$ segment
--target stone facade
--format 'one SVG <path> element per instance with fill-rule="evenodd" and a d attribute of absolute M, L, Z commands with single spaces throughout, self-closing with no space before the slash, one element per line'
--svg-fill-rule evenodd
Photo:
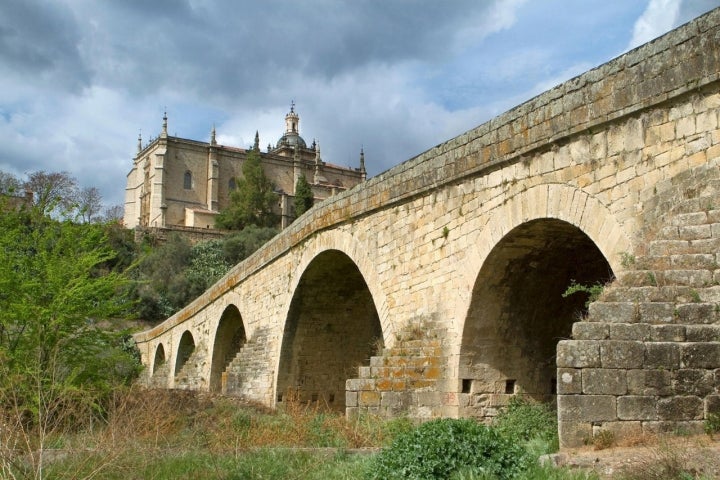
<path fill-rule="evenodd" d="M 720 10 L 716 10 L 656 40 L 569 81 L 496 118 L 315 207 L 185 308 L 156 328 L 136 335 L 149 383 L 168 387 L 220 390 L 211 380 L 225 373 L 225 390 L 272 406 L 286 400 L 287 391 L 303 400 L 318 400 L 352 414 L 368 412 L 391 416 L 403 413 L 418 418 L 470 416 L 489 420 L 515 395 L 557 404 L 562 446 L 575 446 L 607 429 L 619 436 L 670 430 L 698 431 L 709 414 L 720 412 L 720 194 Z M 226 310 L 236 311 L 245 336 L 236 347 L 223 349 L 227 364 L 212 360 Z M 587 306 L 584 294 L 563 295 L 573 283 L 606 285 L 601 299 Z M 185 362 L 189 334 L 195 351 Z M 167 361 L 155 368 L 159 350 Z"/>
<path fill-rule="evenodd" d="M 127 177 L 124 223 L 127 228 L 143 227 L 160 228 L 190 227 L 199 228 L 214 228 L 215 215 L 228 204 L 237 177 L 242 178 L 242 166 L 247 154 L 245 149 L 220 145 L 216 141 L 214 127 L 209 143 L 169 136 L 167 132 L 167 116 L 164 116 L 161 135 L 144 147 L 139 137 L 137 153 Z M 279 199 L 276 212 L 281 216 L 281 227 L 285 227 L 294 220 L 293 201 L 297 179 L 303 174 L 310 184 L 317 202 L 337 193 L 349 189 L 366 179 L 363 152 L 360 156 L 360 167 L 356 169 L 342 167 L 325 162 L 321 159 L 319 143 L 314 142 L 309 148 L 299 133 L 299 116 L 292 106 L 286 117 L 286 131 L 274 147 L 268 145 L 267 153 L 260 153 L 265 175 L 274 183 Z M 259 150 L 259 139 L 256 134 L 255 149 Z"/>

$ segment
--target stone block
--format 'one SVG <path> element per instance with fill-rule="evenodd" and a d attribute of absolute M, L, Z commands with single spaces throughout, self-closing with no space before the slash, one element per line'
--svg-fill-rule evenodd
<path fill-rule="evenodd" d="M 704 412 L 704 405 L 702 400 L 696 396 L 674 396 L 676 397 L 661 398 L 658 400 L 657 407 L 658 418 L 661 420 L 672 421 L 702 420 Z"/>
<path fill-rule="evenodd" d="M 590 368 L 582 370 L 582 389 L 584 394 L 593 395 L 625 395 L 627 392 L 627 387 L 626 370 L 616 369 L 597 369 Z"/>
<path fill-rule="evenodd" d="M 634 396 L 625 396 L 617 398 L 617 409 L 618 417 L 622 420 L 639 420 L 644 421 L 653 420 L 657 420 L 657 413 L 656 409 L 657 397 L 651 396 Z"/>
<path fill-rule="evenodd" d="M 672 385 L 674 392 L 679 395 L 693 395 L 703 397 L 713 392 L 715 385 L 715 379 L 712 371 L 704 369 L 682 369 L 674 372 Z"/>
<path fill-rule="evenodd" d="M 379 392 L 371 391 L 361 391 L 358 395 L 358 406 L 363 407 L 377 407 L 380 405 L 381 395 Z"/>
<path fill-rule="evenodd" d="M 680 367 L 680 347 L 678 343 L 662 342 L 645 343 L 645 355 L 644 366 L 651 368 L 656 368 L 675 369 Z"/>
<path fill-rule="evenodd" d="M 601 366 L 604 368 L 622 368 L 629 369 L 642 367 L 644 362 L 645 348 L 643 342 L 625 341 L 605 341 L 600 345 L 601 359 Z"/>
<path fill-rule="evenodd" d="M 650 436 L 656 436 L 670 433 L 676 435 L 699 435 L 704 433 L 704 422 L 699 420 L 695 421 L 653 421 L 643 422 L 643 434 Z"/>
<path fill-rule="evenodd" d="M 636 311 L 635 304 L 630 302 L 599 302 L 594 302 L 589 305 L 589 317 L 595 321 L 615 323 L 634 323 L 636 319 Z"/>
<path fill-rule="evenodd" d="M 651 325 L 644 323 L 631 324 L 623 323 L 609 324 L 610 339 L 616 340 L 648 341 L 651 337 Z"/>
<path fill-rule="evenodd" d="M 688 325 L 686 328 L 686 340 L 689 342 L 720 342 L 720 325 Z"/>
<path fill-rule="evenodd" d="M 676 310 L 676 316 L 675 323 L 684 324 L 708 324 L 715 321 L 715 305 L 710 303 L 686 303 L 677 305 Z"/>
<path fill-rule="evenodd" d="M 600 354 L 600 341 L 588 340 L 561 340 L 557 346 L 557 368 L 576 368 L 597 367 L 601 367 Z"/>
<path fill-rule="evenodd" d="M 561 421 L 558 424 L 559 439 L 561 448 L 568 448 L 579 447 L 587 444 L 592 437 L 592 424 L 588 422 Z"/>
<path fill-rule="evenodd" d="M 382 392 L 381 395 L 380 406 L 387 409 L 398 409 L 406 406 L 404 401 L 407 395 L 399 392 Z"/>
<path fill-rule="evenodd" d="M 572 327 L 572 335 L 574 340 L 603 340 L 609 338 L 609 329 L 608 324 L 596 322 L 581 322 L 575 322 Z"/>
<path fill-rule="evenodd" d="M 618 440 L 630 438 L 638 438 L 642 436 L 642 421 L 627 421 L 605 422 L 593 428 L 595 437 L 598 431 L 606 431 L 611 433 L 614 439 Z"/>
<path fill-rule="evenodd" d="M 350 379 L 346 380 L 346 390 L 351 391 L 360 391 L 375 390 L 375 379 L 365 379 L 361 378 L 359 379 Z"/>
<path fill-rule="evenodd" d="M 641 322 L 652 324 L 657 324 L 672 323 L 674 316 L 674 310 L 675 304 L 668 302 L 650 302 L 646 303 L 640 303 L 638 306 L 638 313 Z"/>
<path fill-rule="evenodd" d="M 424 407 L 438 407 L 443 405 L 443 392 L 428 391 L 430 392 L 417 392 L 413 393 L 414 402 L 417 406 Z"/>
<path fill-rule="evenodd" d="M 651 325 L 651 340 L 654 342 L 680 342 L 685 341 L 686 327 L 682 325 Z"/>
<path fill-rule="evenodd" d="M 653 369 L 643 369 L 639 370 L 630 370 L 627 372 L 628 392 L 631 395 L 639 395 L 646 396 L 659 395 L 657 396 L 671 395 L 673 392 L 672 386 L 673 376 L 671 372 L 667 370 Z"/>
<path fill-rule="evenodd" d="M 558 395 L 558 415 L 559 421 L 570 422 L 595 422 L 612 421 L 617 420 L 616 403 L 616 397 L 611 395 Z"/>
<path fill-rule="evenodd" d="M 710 395 L 705 398 L 705 406 L 704 411 L 706 420 L 709 414 L 720 415 L 720 395 Z"/>
<path fill-rule="evenodd" d="M 681 349 L 681 366 L 685 368 L 716 368 L 720 367 L 720 342 L 698 342 L 696 343 L 690 343 L 682 344 Z"/>
<path fill-rule="evenodd" d="M 358 393 L 355 391 L 346 391 L 345 394 L 345 403 L 346 407 L 357 407 L 358 405 Z"/>
<path fill-rule="evenodd" d="M 557 394 L 578 394 L 582 393 L 582 369 L 558 368 L 557 372 L 558 376 L 557 385 Z"/>

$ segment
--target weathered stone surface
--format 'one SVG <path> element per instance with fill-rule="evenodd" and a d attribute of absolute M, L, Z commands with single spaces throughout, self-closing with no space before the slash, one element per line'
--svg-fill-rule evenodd
<path fill-rule="evenodd" d="M 686 338 L 686 327 L 682 325 L 652 325 L 651 334 L 651 340 L 654 342 L 683 342 Z"/>
<path fill-rule="evenodd" d="M 636 305 L 631 302 L 594 302 L 589 307 L 589 313 L 590 317 L 604 322 L 627 323 L 633 323 L 637 321 L 638 317 Z"/>
<path fill-rule="evenodd" d="M 582 370 L 582 393 L 592 395 L 625 395 L 627 392 L 626 370 L 616 369 L 596 369 L 588 368 Z"/>
<path fill-rule="evenodd" d="M 672 386 L 673 377 L 672 372 L 662 369 L 644 369 L 642 370 L 629 370 L 627 374 L 628 388 L 628 393 L 632 395 L 650 396 L 654 395 L 661 396 L 671 395 L 673 393 Z"/>
<path fill-rule="evenodd" d="M 652 368 L 662 368 L 670 370 L 679 368 L 680 364 L 680 346 L 678 343 L 664 342 L 645 343 L 646 354 L 645 352 L 645 366 Z"/>
<path fill-rule="evenodd" d="M 699 342 L 695 343 L 689 343 L 681 344 L 681 366 L 688 368 L 713 368 L 720 365 L 720 342 Z"/>
<path fill-rule="evenodd" d="M 675 396 L 677 397 L 664 398 L 658 399 L 657 407 L 658 419 L 667 421 L 676 421 L 699 420 L 703 418 L 703 402 L 698 396 Z"/>
<path fill-rule="evenodd" d="M 651 336 L 651 325 L 644 323 L 633 324 L 617 323 L 609 324 L 610 338 L 613 340 L 622 340 L 645 341 L 650 340 Z"/>
<path fill-rule="evenodd" d="M 617 399 L 617 406 L 618 418 L 622 420 L 640 420 L 644 421 L 651 420 L 657 420 L 657 410 L 656 412 L 657 397 L 651 396 L 622 396 Z"/>
<path fill-rule="evenodd" d="M 559 421 L 566 422 L 576 421 L 579 422 L 593 422 L 612 421 L 617 420 L 616 405 L 616 397 L 612 395 L 558 395 Z"/>
<path fill-rule="evenodd" d="M 651 302 L 647 303 L 640 303 L 637 307 L 641 321 L 651 324 L 658 324 L 671 323 L 674 318 L 674 303 L 666 302 Z"/>
<path fill-rule="evenodd" d="M 642 367 L 645 355 L 645 347 L 642 342 L 624 341 L 607 341 L 600 344 L 601 358 L 601 364 L 603 368 L 624 368 L 629 369 Z"/>
<path fill-rule="evenodd" d="M 609 338 L 609 327 L 606 323 L 586 322 L 575 322 L 572 327 L 572 335 L 575 340 L 603 340 Z"/>
<path fill-rule="evenodd" d="M 557 394 L 578 394 L 582 393 L 582 369 L 560 368 L 558 369 L 557 388 Z"/>
<path fill-rule="evenodd" d="M 560 368 L 572 368 L 597 367 L 601 367 L 600 354 L 600 342 L 596 341 L 587 341 L 581 340 L 571 341 L 567 340 L 558 342 L 557 351 L 557 366 Z"/>
<path fill-rule="evenodd" d="M 672 385 L 674 393 L 678 395 L 693 395 L 703 397 L 713 392 L 715 388 L 714 375 L 712 371 L 703 369 L 680 369 L 673 373 L 674 379 Z"/>
<path fill-rule="evenodd" d="M 720 415 L 720 395 L 710 395 L 705 398 L 705 406 L 704 413 L 706 420 L 709 414 Z"/>

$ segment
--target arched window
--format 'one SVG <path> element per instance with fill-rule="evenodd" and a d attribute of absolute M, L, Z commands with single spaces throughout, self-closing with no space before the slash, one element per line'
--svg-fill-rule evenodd
<path fill-rule="evenodd" d="M 232 191 L 236 189 L 236 183 L 235 178 L 230 178 L 230 180 L 228 182 L 228 187 L 230 191 Z"/>
<path fill-rule="evenodd" d="M 192 187 L 192 174 L 190 171 L 186 171 L 184 175 L 184 189 L 188 190 L 193 188 Z"/>

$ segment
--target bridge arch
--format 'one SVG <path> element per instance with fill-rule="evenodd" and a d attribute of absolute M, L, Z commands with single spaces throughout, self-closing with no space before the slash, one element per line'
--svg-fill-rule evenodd
<path fill-rule="evenodd" d="M 354 378 L 360 365 L 367 364 L 382 340 L 383 330 L 372 292 L 365 276 L 356 262 L 346 253 L 338 249 L 322 246 L 311 252 L 315 255 L 308 261 L 303 261 L 293 282 L 292 295 L 288 307 L 279 355 L 276 384 L 276 401 L 283 401 L 288 393 L 292 393 L 299 401 L 318 401 L 326 403 L 328 407 L 340 411 L 345 410 L 345 383 L 348 378 Z"/>
<path fill-rule="evenodd" d="M 195 341 L 192 333 L 187 329 L 182 335 L 178 344 L 174 372 L 174 376 L 178 376 L 188 361 L 195 350 Z"/>
<path fill-rule="evenodd" d="M 162 343 L 163 342 L 159 342 L 155 350 L 155 353 L 152 365 L 152 374 L 154 375 L 159 369 L 161 367 L 165 364 L 166 360 L 166 356 L 164 347 Z"/>
<path fill-rule="evenodd" d="M 239 310 L 235 305 L 231 304 L 225 308 L 222 314 L 217 327 L 213 343 L 212 356 L 209 387 L 211 392 L 219 392 L 223 390 L 223 374 L 226 370 L 233 359 L 238 353 L 247 340 L 246 330 Z"/>
<path fill-rule="evenodd" d="M 476 262 L 470 296 L 458 318 L 462 321 L 459 371 L 461 392 L 474 397 L 466 414 L 484 416 L 493 414 L 493 409 L 507 401 L 505 396 L 520 393 L 545 401 L 554 399 L 556 370 L 555 357 L 557 341 L 571 335 L 572 325 L 583 313 L 588 296 L 581 293 L 562 297 L 571 282 L 587 285 L 608 283 L 621 268 L 620 252 L 630 252 L 631 243 L 610 211 L 595 198 L 583 191 L 566 185 L 551 184 L 534 187 L 509 199 L 505 205 L 494 213 L 482 231 L 488 240 L 475 246 L 475 253 L 470 257 Z"/>

